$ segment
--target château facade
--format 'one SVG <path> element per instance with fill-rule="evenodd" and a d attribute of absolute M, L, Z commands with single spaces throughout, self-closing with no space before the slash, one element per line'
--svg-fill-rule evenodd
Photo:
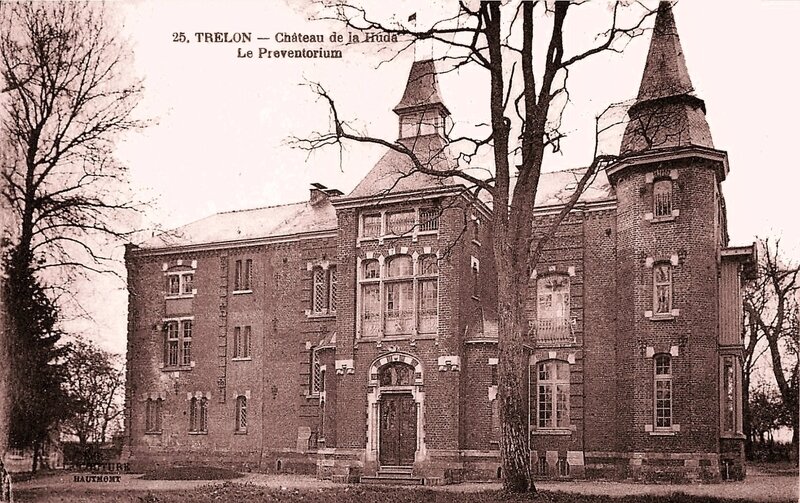
<path fill-rule="evenodd" d="M 404 477 L 435 484 L 500 476 L 497 352 L 496 281 L 491 240 L 492 206 L 456 181 L 414 173 L 407 157 L 390 149 L 348 195 L 315 184 L 307 202 L 217 214 L 127 249 L 129 304 L 125 451 L 134 466 L 149 467 L 182 464 L 221 465 L 272 472 L 300 472 L 340 480 Z M 529 278 L 529 333 L 525 346 L 530 363 L 525 376 L 532 469 L 537 477 L 719 480 L 743 477 L 741 283 L 754 273 L 754 247 L 729 247 L 722 184 L 728 172 L 727 154 L 713 145 L 702 100 L 694 95 L 669 4 L 661 2 L 637 100 L 630 110 L 619 161 L 601 171 L 557 230 Z M 437 170 L 450 166 L 443 131 L 450 112 L 441 98 L 433 60 L 414 61 L 403 96 L 394 111 L 399 117 L 399 140 Z M 544 229 L 583 170 L 543 173 L 537 195 L 536 229 Z"/>

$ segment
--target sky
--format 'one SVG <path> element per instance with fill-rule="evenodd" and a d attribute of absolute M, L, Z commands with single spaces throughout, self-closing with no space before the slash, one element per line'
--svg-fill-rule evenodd
<path fill-rule="evenodd" d="M 307 83 L 320 82 L 336 101 L 341 116 L 369 135 L 396 139 L 397 119 L 391 110 L 401 97 L 414 51 L 408 51 L 387 62 L 403 44 L 367 43 L 344 45 L 329 42 L 332 33 L 348 39 L 348 30 L 327 20 L 309 20 L 315 9 L 303 1 L 234 1 L 120 0 L 112 3 L 134 56 L 130 71 L 144 80 L 145 92 L 136 114 L 152 122 L 144 131 L 127 135 L 119 142 L 117 156 L 129 166 L 131 183 L 141 198 L 152 202 L 143 227 L 170 229 L 218 212 L 307 200 L 312 181 L 349 192 L 383 153 L 378 148 L 349 147 L 341 158 L 335 148 L 312 154 L 292 147 L 289 139 L 329 130 L 326 104 L 318 101 Z M 796 118 L 800 116 L 794 49 L 800 46 L 800 0 L 682 0 L 673 8 L 688 68 L 698 97 L 704 98 L 715 147 L 728 151 L 731 171 L 723 185 L 732 244 L 750 244 L 758 237 L 781 237 L 787 251 L 800 258 L 800 234 L 792 204 L 797 196 Z M 594 119 L 607 105 L 632 99 L 636 96 L 650 38 L 650 32 L 630 42 L 623 52 L 597 55 L 570 72 L 570 103 L 564 112 L 562 153 L 546 158 L 545 171 L 584 166 L 591 162 L 594 140 Z M 125 354 L 127 294 L 122 280 L 94 278 L 75 287 L 92 319 L 72 321 L 70 327 L 88 335 L 108 350 Z M 475 70 L 449 73 L 440 77 L 442 94 L 458 130 L 469 134 L 488 115 L 486 76 Z M 606 28 L 610 9 L 602 2 L 594 2 L 583 15 L 580 7 L 567 19 L 567 52 L 596 44 L 595 35 Z M 367 0 L 364 7 L 378 17 L 405 21 L 414 12 L 420 27 L 442 16 L 455 2 L 408 1 L 387 3 Z M 342 50 L 342 59 L 291 59 L 257 58 L 258 50 L 299 49 L 303 47 Z M 196 32 L 250 32 L 251 43 L 198 43 Z M 280 34 L 322 34 L 326 42 L 305 44 L 279 43 Z M 249 49 L 255 53 L 253 58 L 242 57 Z M 653 9 L 658 2 L 644 2 Z"/>

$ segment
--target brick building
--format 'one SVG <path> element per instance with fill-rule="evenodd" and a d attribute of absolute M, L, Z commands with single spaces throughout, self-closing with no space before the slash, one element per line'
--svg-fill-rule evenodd
<path fill-rule="evenodd" d="M 128 249 L 129 315 L 126 451 L 134 465 L 224 464 L 252 470 L 305 472 L 340 480 L 361 476 L 421 477 L 432 483 L 499 476 L 496 293 L 490 232 L 492 208 L 456 181 L 413 173 L 407 157 L 389 150 L 348 195 L 316 184 L 307 202 L 217 214 Z M 729 248 L 721 183 L 729 172 L 726 153 L 713 147 L 702 100 L 694 95 L 669 4 L 661 3 L 640 88 L 622 143 L 620 160 L 600 173 L 559 228 L 530 279 L 527 390 L 533 470 L 540 477 L 614 477 L 719 480 L 744 476 L 741 407 L 740 282 L 753 271 L 753 247 Z M 437 170 L 451 166 L 442 131 L 450 113 L 441 98 L 432 60 L 414 62 L 403 96 L 394 111 L 399 117 L 399 140 Z M 578 170 L 542 174 L 534 226 L 542 228 L 573 189 Z"/>

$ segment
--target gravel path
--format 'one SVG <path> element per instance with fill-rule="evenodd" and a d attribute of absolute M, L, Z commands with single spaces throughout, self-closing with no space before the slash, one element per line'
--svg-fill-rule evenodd
<path fill-rule="evenodd" d="M 651 494 L 656 495 L 666 495 L 677 492 L 694 495 L 745 499 L 757 502 L 787 502 L 798 501 L 799 490 L 798 477 L 793 475 L 773 475 L 749 467 L 746 481 L 715 484 L 639 484 L 624 482 L 596 481 L 538 482 L 537 489 L 585 494 L 617 496 Z M 108 491 L 186 490 L 204 486 L 210 487 L 222 485 L 223 481 L 201 481 L 195 480 L 165 481 L 143 480 L 132 474 L 122 475 L 120 481 L 115 483 L 90 482 L 75 482 L 73 473 L 65 473 L 13 484 L 13 489 L 53 488 L 57 493 L 59 489 L 75 488 L 94 489 Z M 288 475 L 277 475 L 250 473 L 232 482 L 279 489 L 319 489 L 341 487 L 340 485 L 306 476 Z M 501 487 L 499 483 L 467 483 L 458 485 L 431 487 L 441 491 L 474 492 L 486 490 L 496 490 Z"/>

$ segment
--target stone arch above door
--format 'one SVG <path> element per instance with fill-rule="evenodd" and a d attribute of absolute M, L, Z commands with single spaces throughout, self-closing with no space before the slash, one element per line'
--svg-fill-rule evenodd
<path fill-rule="evenodd" d="M 407 385 L 419 386 L 423 384 L 423 367 L 419 359 L 410 355 L 404 353 L 394 352 L 382 356 L 373 361 L 369 368 L 368 377 L 368 386 L 378 386 L 381 384 L 380 379 L 383 371 L 390 367 L 393 364 L 404 364 L 413 368 L 413 374 L 412 378 Z"/>

